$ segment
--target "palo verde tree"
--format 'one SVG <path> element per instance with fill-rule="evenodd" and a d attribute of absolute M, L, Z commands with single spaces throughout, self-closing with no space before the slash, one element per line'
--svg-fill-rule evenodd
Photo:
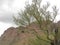
<path fill-rule="evenodd" d="M 57 33 L 59 31 L 55 30 L 55 31 L 53 31 L 54 28 L 53 27 L 52 25 L 53 25 L 53 23 L 58 13 L 58 9 L 56 8 L 56 6 L 53 6 L 52 10 L 54 10 L 51 12 L 48 10 L 49 6 L 51 5 L 48 3 L 46 5 L 44 5 L 41 7 L 41 2 L 42 2 L 42 0 L 32 0 L 32 4 L 31 5 L 29 3 L 26 3 L 26 6 L 24 10 L 21 10 L 21 12 L 18 13 L 19 15 L 18 18 L 14 17 L 14 20 L 16 24 L 18 24 L 19 26 L 27 26 L 27 25 L 30 25 L 32 22 L 37 22 L 38 26 L 40 27 L 40 30 L 44 31 L 46 34 L 47 35 L 47 39 L 50 40 L 50 43 L 51 45 L 59 45 L 57 44 L 57 37 L 56 36 L 57 36 Z M 39 40 L 40 37 L 37 36 Z M 51 34 L 53 38 L 50 38 L 51 37 Z M 43 25 L 43 24 L 45 24 Z M 46 25 L 44 26 L 44 25 Z M 40 44 L 39 44 L 40 45 Z"/>

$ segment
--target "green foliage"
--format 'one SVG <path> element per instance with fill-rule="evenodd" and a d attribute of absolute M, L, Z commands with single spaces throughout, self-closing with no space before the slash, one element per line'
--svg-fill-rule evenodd
<path fill-rule="evenodd" d="M 49 40 L 46 40 L 47 38 L 44 38 L 44 36 L 43 37 L 40 37 L 41 36 L 35 35 L 36 37 L 34 39 L 31 38 L 29 40 L 30 41 L 30 45 L 50 45 L 50 41 Z M 45 36 L 47 36 L 45 35 Z"/>
<path fill-rule="evenodd" d="M 31 16 L 30 18 L 29 14 L 27 14 L 26 10 L 22 11 L 20 12 L 22 13 L 18 13 L 20 17 L 19 18 L 15 18 L 14 16 L 14 20 L 16 23 L 17 24 L 20 26 L 25 26 L 30 24 L 30 20 Z"/>
<path fill-rule="evenodd" d="M 27 4 L 24 11 L 23 10 L 17 14 L 19 14 L 19 17 L 18 18 L 14 17 L 14 20 L 16 23 L 17 24 L 20 26 L 26 26 L 31 24 L 29 23 L 36 22 L 37 22 L 38 26 L 39 24 L 40 30 L 41 30 L 45 31 L 47 36 L 47 39 L 50 40 L 52 39 L 49 39 L 49 37 L 52 33 L 53 36 L 54 34 L 53 30 L 52 25 L 58 13 L 58 10 L 55 5 L 52 9 L 54 10 L 52 11 L 51 13 L 48 9 L 50 5 L 48 2 L 45 6 L 44 4 L 41 8 L 41 1 L 43 0 L 32 0 L 32 4 L 30 5 L 31 4 Z M 36 35 L 37 39 L 35 39 L 32 43 L 35 45 L 44 45 L 44 44 L 39 43 L 43 41 L 39 41 L 42 39 L 38 39 L 41 37 L 37 38 L 39 37 Z M 52 28 L 52 31 L 48 29 Z M 48 45 L 47 43 L 46 45 Z M 46 23 L 43 23 L 44 22 Z M 44 25 L 45 25 L 45 26 L 44 27 Z M 36 41 L 35 42 L 35 40 L 36 40 Z"/>

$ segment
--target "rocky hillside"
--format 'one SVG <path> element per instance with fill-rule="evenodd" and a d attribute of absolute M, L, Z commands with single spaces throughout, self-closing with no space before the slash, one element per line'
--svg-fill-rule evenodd
<path fill-rule="evenodd" d="M 34 40 L 35 37 L 33 33 L 34 33 L 33 29 L 34 30 L 37 32 L 39 32 L 40 35 L 42 32 L 43 31 L 40 31 L 37 25 L 33 24 L 32 25 L 25 27 L 16 27 L 18 28 L 11 27 L 6 30 L 0 38 L 0 45 L 21 45 L 19 44 L 24 45 L 28 45 L 29 44 L 29 40 L 28 42 L 29 38 L 33 38 Z M 41 37 L 43 35 L 42 33 Z M 41 32 L 41 33 L 40 34 L 40 32 Z M 37 31 L 37 30 L 38 30 L 38 31 Z"/>
<path fill-rule="evenodd" d="M 6 30 L 0 38 L 0 45 L 29 45 L 29 39 L 32 38 L 34 39 L 35 37 L 34 32 L 35 31 L 36 32 L 41 36 L 45 35 L 44 34 L 42 31 L 41 32 L 38 26 L 38 25 L 33 23 L 34 24 L 29 25 L 31 26 L 23 27 L 16 27 L 18 28 L 11 27 Z M 60 27 L 60 22 L 59 22 L 55 25 L 59 25 Z M 33 31 L 33 30 L 34 30 L 34 31 Z"/>

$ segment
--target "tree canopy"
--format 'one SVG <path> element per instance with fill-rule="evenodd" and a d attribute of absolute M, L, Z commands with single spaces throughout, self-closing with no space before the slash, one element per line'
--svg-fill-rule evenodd
<path fill-rule="evenodd" d="M 56 6 L 53 6 L 52 10 L 54 11 L 50 12 L 48 9 L 50 5 L 49 3 L 48 3 L 44 5 L 43 4 L 41 8 L 41 4 L 42 0 L 32 0 L 32 4 L 31 5 L 28 3 L 26 3 L 25 9 L 20 11 L 19 13 L 18 11 L 19 16 L 16 18 L 15 16 L 14 19 L 15 23 L 19 25 L 19 26 L 23 26 L 30 25 L 30 23 L 35 21 L 39 24 L 40 28 L 41 28 L 44 21 L 46 22 L 45 26 L 47 27 L 53 22 L 54 22 L 55 19 L 58 13 L 58 8 L 57 10 Z M 50 24 L 50 22 L 51 22 L 51 23 Z"/>

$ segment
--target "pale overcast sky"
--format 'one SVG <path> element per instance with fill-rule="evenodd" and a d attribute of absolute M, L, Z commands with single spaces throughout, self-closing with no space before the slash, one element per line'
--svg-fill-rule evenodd
<path fill-rule="evenodd" d="M 13 24 L 12 16 L 14 15 L 17 15 L 17 13 L 19 9 L 23 9 L 25 5 L 24 5 L 26 0 L 0 0 L 0 35 L 8 28 L 12 26 L 16 26 Z M 44 3 L 49 2 L 50 2 L 51 6 L 56 5 L 60 10 L 60 0 L 42 0 L 42 3 L 46 4 Z M 56 20 L 58 20 L 56 21 L 60 20 L 60 16 L 58 15 Z M 30 0 L 29 0 L 30 2 L 32 1 Z M 60 11 L 59 12 L 60 14 Z"/>

